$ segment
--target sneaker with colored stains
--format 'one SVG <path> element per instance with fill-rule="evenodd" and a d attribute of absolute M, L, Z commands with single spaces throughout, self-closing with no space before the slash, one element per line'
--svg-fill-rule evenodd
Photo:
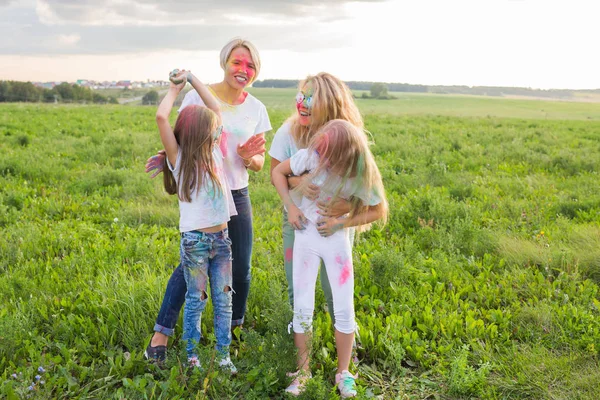
<path fill-rule="evenodd" d="M 219 362 L 219 367 L 223 370 L 231 374 L 232 376 L 237 375 L 238 372 L 237 369 L 230 359 L 230 355 L 225 357 L 221 358 Z"/>
<path fill-rule="evenodd" d="M 144 356 L 146 360 L 160 364 L 164 362 L 166 358 L 167 346 L 162 345 L 156 346 L 152 346 L 149 344 L 144 352 Z"/>
<path fill-rule="evenodd" d="M 346 369 L 340 373 L 336 374 L 336 384 L 340 393 L 340 398 L 349 398 L 357 396 L 356 384 L 355 379 L 356 381 L 357 376 L 351 374 Z"/>
<path fill-rule="evenodd" d="M 294 378 L 290 385 L 285 389 L 285 392 L 290 394 L 294 396 L 299 396 L 303 392 L 307 382 L 312 377 L 310 373 L 306 371 L 299 370 L 294 373 L 287 373 L 287 376 Z"/>

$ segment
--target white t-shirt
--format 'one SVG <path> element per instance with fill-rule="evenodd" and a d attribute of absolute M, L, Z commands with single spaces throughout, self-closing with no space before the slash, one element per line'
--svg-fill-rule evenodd
<path fill-rule="evenodd" d="M 238 105 L 231 105 L 222 101 L 215 95 L 219 103 L 222 117 L 223 128 L 220 147 L 224 157 L 224 168 L 230 190 L 235 190 L 244 188 L 248 186 L 248 173 L 243 163 L 243 159 L 237 155 L 237 146 L 246 142 L 251 136 L 265 132 L 272 129 L 266 108 L 261 102 L 249 93 L 242 104 Z M 194 90 L 190 90 L 185 96 L 181 106 L 178 111 L 179 112 L 190 104 L 205 105 L 198 93 Z"/>
<path fill-rule="evenodd" d="M 342 183 L 342 177 L 332 179 L 332 186 L 325 187 L 323 186 L 328 177 L 327 173 L 323 172 L 313 178 L 312 183 L 321 188 L 319 197 L 315 200 L 311 200 L 305 197 L 301 197 L 301 201 L 298 206 L 308 220 L 316 224 L 320 217 L 317 204 L 318 201 L 326 201 L 334 195 L 339 187 Z M 339 192 L 338 196 L 346 200 L 353 196 L 360 198 L 364 205 L 375 206 L 381 202 L 380 197 L 375 193 L 367 193 L 362 186 L 359 186 L 354 178 L 348 178 Z M 300 175 L 305 172 L 310 172 L 319 166 L 319 155 L 315 152 L 309 153 L 308 149 L 300 149 L 290 158 L 290 166 L 294 175 Z"/>
<path fill-rule="evenodd" d="M 299 151 L 291 132 L 291 128 L 292 124 L 289 122 L 285 122 L 277 131 L 274 137 L 269 151 L 269 155 L 280 162 L 286 161 Z M 298 206 L 300 205 L 302 197 L 301 193 L 297 191 L 290 191 L 290 196 L 293 202 Z"/>
<path fill-rule="evenodd" d="M 292 157 L 299 150 L 293 138 L 291 131 L 292 122 L 285 122 L 277 131 L 274 136 L 269 152 L 269 155 L 280 162 L 282 162 Z"/>
<path fill-rule="evenodd" d="M 212 154 L 215 165 L 215 172 L 221 184 L 221 190 L 214 187 L 212 182 L 209 177 L 205 177 L 199 190 L 192 190 L 190 194 L 190 202 L 186 202 L 179 199 L 180 220 L 179 225 L 180 232 L 186 232 L 216 226 L 230 221 L 230 216 L 237 215 L 237 213 L 231 191 L 228 186 L 223 167 L 223 156 L 219 148 L 216 145 Z M 181 166 L 181 150 L 179 149 L 175 166 L 173 166 L 167 161 L 169 169 L 171 170 L 179 188 L 179 174 Z"/>

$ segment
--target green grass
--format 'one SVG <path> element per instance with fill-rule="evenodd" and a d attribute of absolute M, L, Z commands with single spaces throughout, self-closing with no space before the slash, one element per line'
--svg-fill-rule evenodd
<path fill-rule="evenodd" d="M 555 120 L 562 120 L 567 119 L 600 121 L 600 103 L 585 103 L 536 100 L 519 100 L 478 96 L 443 95 L 397 92 L 390 93 L 398 98 L 389 100 L 363 99 L 359 98 L 363 91 L 354 91 L 357 103 L 364 114 L 383 114 L 392 116 L 413 115 L 439 115 L 465 117 L 492 117 Z M 271 109 L 293 111 L 295 105 L 294 101 L 296 90 L 292 89 L 251 88 L 250 92 L 258 97 Z"/>
<path fill-rule="evenodd" d="M 520 100 L 411 95 L 411 100 L 359 100 L 389 196 L 391 211 L 389 224 L 360 236 L 355 245 L 355 308 L 360 329 L 359 366 L 360 397 L 464 399 L 596 399 L 600 383 L 598 351 L 600 347 L 600 192 L 597 185 L 600 162 L 600 124 L 597 110 L 583 103 L 533 102 L 528 110 Z M 292 315 L 287 302 L 281 243 L 281 205 L 265 171 L 250 176 L 255 222 L 252 288 L 248 306 L 246 341 L 233 349 L 233 359 L 241 372 L 234 380 L 209 367 L 214 340 L 210 303 L 203 319 L 205 371 L 192 373 L 183 368 L 184 353 L 179 323 L 165 370 L 148 364 L 142 359 L 169 274 L 178 262 L 177 201 L 162 191 L 160 180 L 151 180 L 142 172 L 146 158 L 161 147 L 154 121 L 155 107 L 87 106 L 0 104 L 0 328 L 0 397 L 13 398 L 149 398 L 281 398 L 294 364 L 293 344 L 285 329 Z M 305 398 L 334 398 L 335 351 L 330 318 L 323 310 L 323 294 L 318 290 L 312 368 L 315 377 Z M 294 91 L 264 89 L 253 91 L 268 105 L 273 127 L 279 127 L 292 109 Z M 557 113 L 546 121 L 535 113 L 538 104 Z M 29 390 L 40 365 L 45 368 L 41 383 Z"/>

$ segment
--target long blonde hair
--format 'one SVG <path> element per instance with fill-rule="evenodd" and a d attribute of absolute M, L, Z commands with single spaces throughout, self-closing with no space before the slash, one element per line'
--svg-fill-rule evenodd
<path fill-rule="evenodd" d="M 203 179 L 208 178 L 212 183 L 213 195 L 222 190 L 220 182 L 216 174 L 212 154 L 214 141 L 213 132 L 218 128 L 218 117 L 211 109 L 198 105 L 188 105 L 179 114 L 173 131 L 181 152 L 178 180 L 179 184 L 175 181 L 172 171 L 168 168 L 166 156 L 163 167 L 164 175 L 163 180 L 165 191 L 170 194 L 177 193 L 180 200 L 187 202 L 191 202 L 191 194 L 193 190 L 199 190 L 203 183 Z"/>
<path fill-rule="evenodd" d="M 312 155 L 315 151 L 319 156 L 319 164 L 302 183 L 295 190 L 301 190 L 312 183 L 312 178 L 324 174 L 326 179 L 322 186 L 334 194 L 329 202 L 334 202 L 351 178 L 353 183 L 352 191 L 355 195 L 350 198 L 351 209 L 349 215 L 352 217 L 365 211 L 369 207 L 356 194 L 361 193 L 369 202 L 379 200 L 379 206 L 383 208 L 383 215 L 382 222 L 386 223 L 389 210 L 381 175 L 369 146 L 370 144 L 366 132 L 362 129 L 345 120 L 336 119 L 327 123 L 314 135 L 309 144 L 307 151 Z M 365 225 L 357 227 L 358 231 L 365 231 L 369 227 Z"/>
<path fill-rule="evenodd" d="M 291 123 L 291 130 L 292 136 L 298 148 L 306 148 L 312 136 L 327 122 L 336 119 L 346 120 L 358 128 L 362 129 L 364 125 L 362 117 L 354 101 L 352 93 L 346 84 L 338 78 L 326 72 L 322 72 L 315 75 L 310 75 L 299 83 L 299 90 L 303 89 L 310 84 L 313 92 L 313 96 L 311 110 L 311 124 L 308 126 L 302 126 L 299 122 L 299 116 L 297 112 L 287 120 Z"/>

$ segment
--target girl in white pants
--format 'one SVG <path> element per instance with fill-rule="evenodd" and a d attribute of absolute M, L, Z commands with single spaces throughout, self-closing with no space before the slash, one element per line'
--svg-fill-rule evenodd
<path fill-rule="evenodd" d="M 365 132 L 345 120 L 332 120 L 324 125 L 314 136 L 307 149 L 299 150 L 295 155 L 275 167 L 272 172 L 272 180 L 288 212 L 289 222 L 296 230 L 293 252 L 294 317 L 293 324 L 295 345 L 298 349 L 298 371 L 291 375 L 295 378 L 286 391 L 292 394 L 299 395 L 310 376 L 309 359 L 309 342 L 313 316 L 315 287 L 320 261 L 324 262 L 332 290 L 335 322 L 335 332 L 338 361 L 338 372 L 336 382 L 342 398 L 356 396 L 355 378 L 348 371 L 356 325 L 354 315 L 353 297 L 354 281 L 351 247 L 347 228 L 354 226 L 362 228 L 374 221 L 387 219 L 388 208 L 380 173 L 374 161 Z M 301 193 L 304 185 L 317 185 L 320 189 L 320 198 L 312 200 L 304 197 L 296 205 L 290 196 L 287 179 L 290 174 L 300 176 L 307 171 L 309 175 L 296 190 Z M 322 218 L 319 214 L 318 201 L 334 202 L 340 197 L 351 203 L 350 213 L 340 218 Z"/>

